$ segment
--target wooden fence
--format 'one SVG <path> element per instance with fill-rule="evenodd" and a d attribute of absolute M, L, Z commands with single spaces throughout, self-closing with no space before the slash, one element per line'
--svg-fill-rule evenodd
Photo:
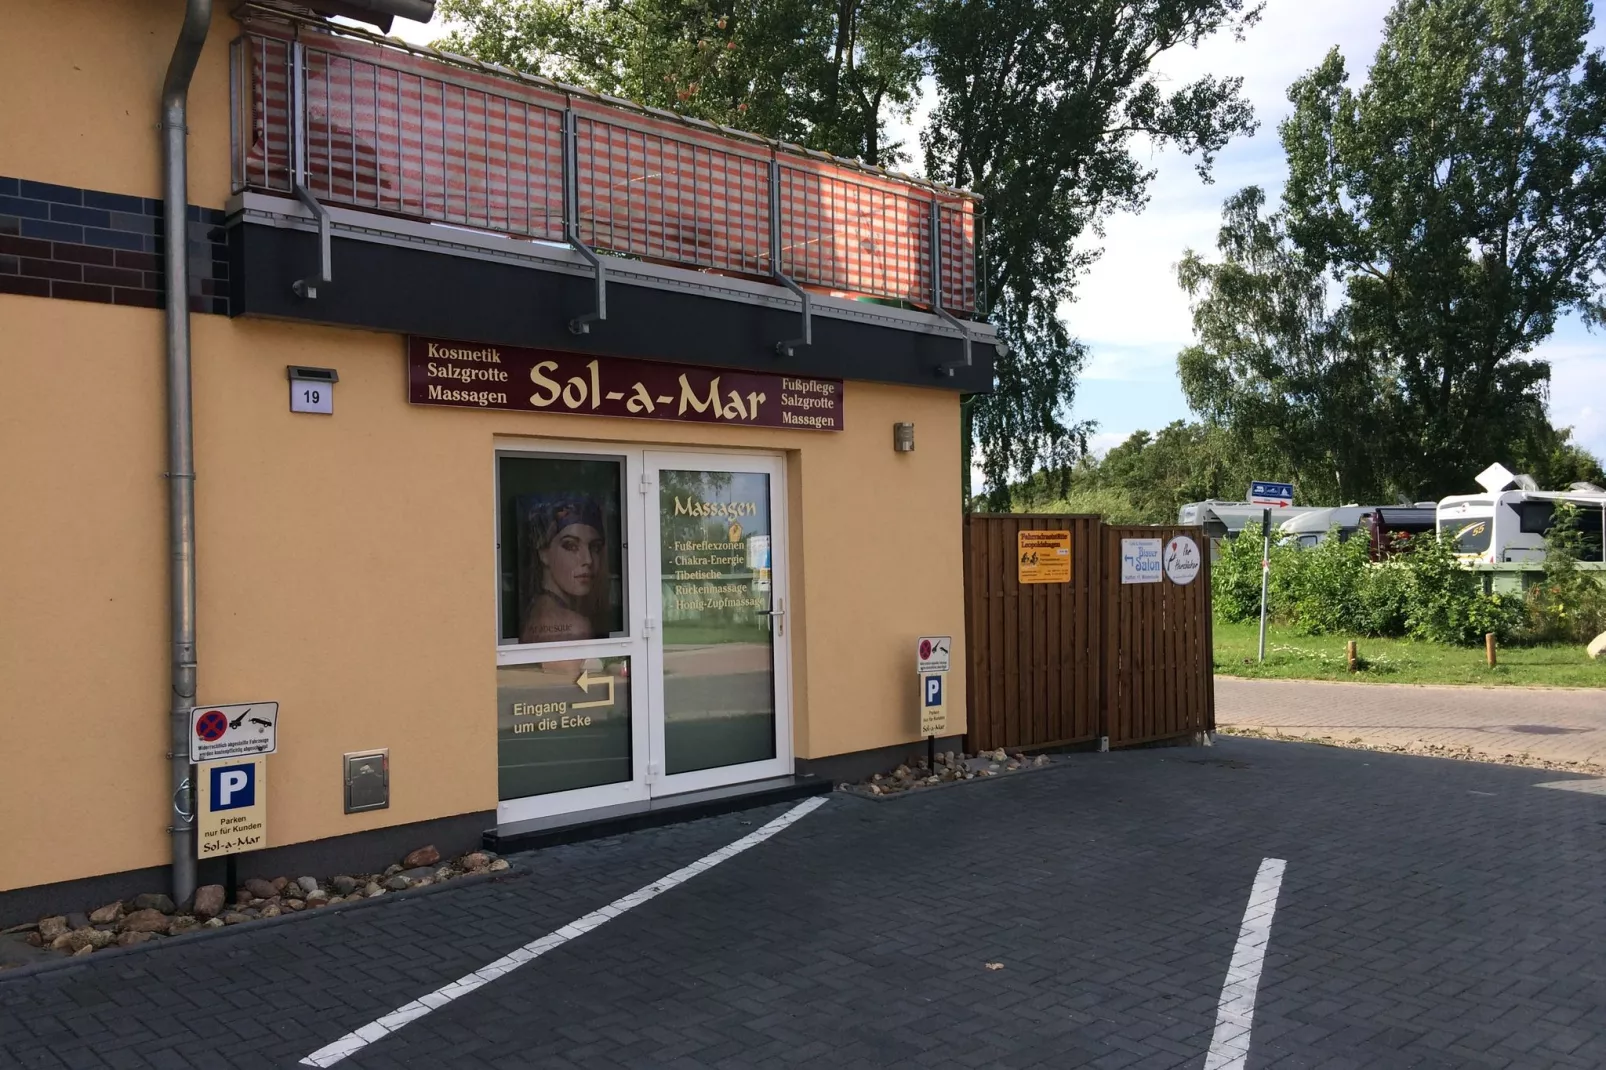
<path fill-rule="evenodd" d="M 976 514 L 965 518 L 965 559 L 968 738 L 969 749 L 1061 746 L 1105 740 L 1114 747 L 1189 735 L 1214 728 L 1208 545 L 1199 527 L 1114 527 L 1096 517 L 1031 514 Z M 1178 536 L 1191 537 L 1199 551 L 1198 573 L 1190 583 L 1177 583 L 1163 573 L 1157 582 L 1122 583 L 1122 539 L 1158 540 L 1163 558 Z M 1020 583 L 1020 534 L 1035 531 L 1064 531 L 1070 534 L 1069 582 Z"/>

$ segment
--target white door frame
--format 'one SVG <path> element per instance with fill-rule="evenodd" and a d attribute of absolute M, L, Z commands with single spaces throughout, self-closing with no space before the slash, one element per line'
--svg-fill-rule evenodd
<path fill-rule="evenodd" d="M 775 453 L 684 450 L 645 450 L 641 485 L 646 494 L 646 551 L 648 615 L 653 623 L 648 640 L 652 769 L 648 772 L 652 795 L 658 797 L 793 773 L 789 639 L 789 561 L 787 540 L 788 516 L 784 457 Z M 775 711 L 775 758 L 672 775 L 664 772 L 665 722 L 662 583 L 661 568 L 661 509 L 658 499 L 658 472 L 664 469 L 692 471 L 725 471 L 768 475 L 771 552 L 771 587 L 772 681 Z"/>
<path fill-rule="evenodd" d="M 578 459 L 620 460 L 623 468 L 621 491 L 621 533 L 625 542 L 624 623 L 628 636 L 559 644 L 500 643 L 500 553 L 496 554 L 498 604 L 494 630 L 497 666 L 621 656 L 631 658 L 631 779 L 620 782 L 497 802 L 497 825 L 647 800 L 650 739 L 648 729 L 649 689 L 644 683 L 651 672 L 646 640 L 642 633 L 645 573 L 644 540 L 639 534 L 643 504 L 633 489 L 641 484 L 642 450 L 615 443 L 508 440 L 497 438 L 493 454 L 494 501 L 493 506 L 493 546 L 501 537 L 499 458 L 518 454 L 553 455 Z"/>
<path fill-rule="evenodd" d="M 498 825 L 650 800 L 658 797 L 793 773 L 791 690 L 788 500 L 785 456 L 774 452 L 688 449 L 665 450 L 621 442 L 497 438 L 493 448 L 493 549 L 498 597 L 493 635 L 497 666 L 624 656 L 631 658 L 631 780 L 498 802 Z M 662 470 L 756 472 L 769 476 L 771 537 L 772 648 L 776 738 L 774 759 L 672 775 L 663 774 L 664 722 L 660 517 L 656 472 Z M 522 454 L 622 461 L 621 533 L 625 543 L 625 636 L 560 644 L 522 644 L 500 642 L 500 457 Z"/>

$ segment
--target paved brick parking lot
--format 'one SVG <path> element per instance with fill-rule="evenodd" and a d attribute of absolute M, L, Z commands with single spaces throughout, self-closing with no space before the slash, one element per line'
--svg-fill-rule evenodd
<path fill-rule="evenodd" d="M 1606 795 L 1535 786 L 1568 778 L 1546 771 L 1228 738 L 1215 747 L 1088 755 L 1045 771 L 882 802 L 840 796 L 770 839 L 362 1050 L 340 1066 L 643 1067 L 1202 1067 L 1250 883 L 1264 857 L 1288 860 L 1264 966 L 1248 1067 L 1596 1067 L 1606 1054 Z M 756 829 L 782 807 L 528 855 L 529 875 L 135 954 L 114 955 L 35 976 L 0 980 L 0 1066 L 288 1066 L 339 1036 Z"/>
<path fill-rule="evenodd" d="M 1606 769 L 1606 690 L 1502 687 L 1463 687 L 1243 679 L 1216 677 L 1218 723 L 1296 737 L 1361 740 L 1370 745 L 1409 745 L 1418 743 L 1494 757 L 1526 755 L 1558 763 L 1577 763 Z"/>

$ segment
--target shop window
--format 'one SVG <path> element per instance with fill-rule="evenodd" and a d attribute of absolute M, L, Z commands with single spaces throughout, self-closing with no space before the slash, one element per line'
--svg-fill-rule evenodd
<path fill-rule="evenodd" d="M 625 635 L 626 591 L 623 509 L 623 459 L 535 454 L 500 454 L 497 459 L 499 644 L 569 643 Z"/>

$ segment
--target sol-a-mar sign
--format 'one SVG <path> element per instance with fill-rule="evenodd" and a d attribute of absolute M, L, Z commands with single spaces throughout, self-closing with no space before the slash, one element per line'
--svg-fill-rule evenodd
<path fill-rule="evenodd" d="M 266 758 L 256 757 L 205 763 L 197 767 L 196 845 L 198 857 L 212 857 L 260 849 L 266 845 L 267 807 Z"/>
<path fill-rule="evenodd" d="M 409 401 L 416 404 L 741 425 L 838 432 L 843 429 L 843 381 L 707 368 L 548 350 L 478 344 L 409 337 L 407 347 Z"/>
<path fill-rule="evenodd" d="M 1033 530 L 1018 532 L 1018 581 L 1023 584 L 1046 583 L 1069 583 L 1071 576 L 1071 534 L 1069 530 Z"/>

